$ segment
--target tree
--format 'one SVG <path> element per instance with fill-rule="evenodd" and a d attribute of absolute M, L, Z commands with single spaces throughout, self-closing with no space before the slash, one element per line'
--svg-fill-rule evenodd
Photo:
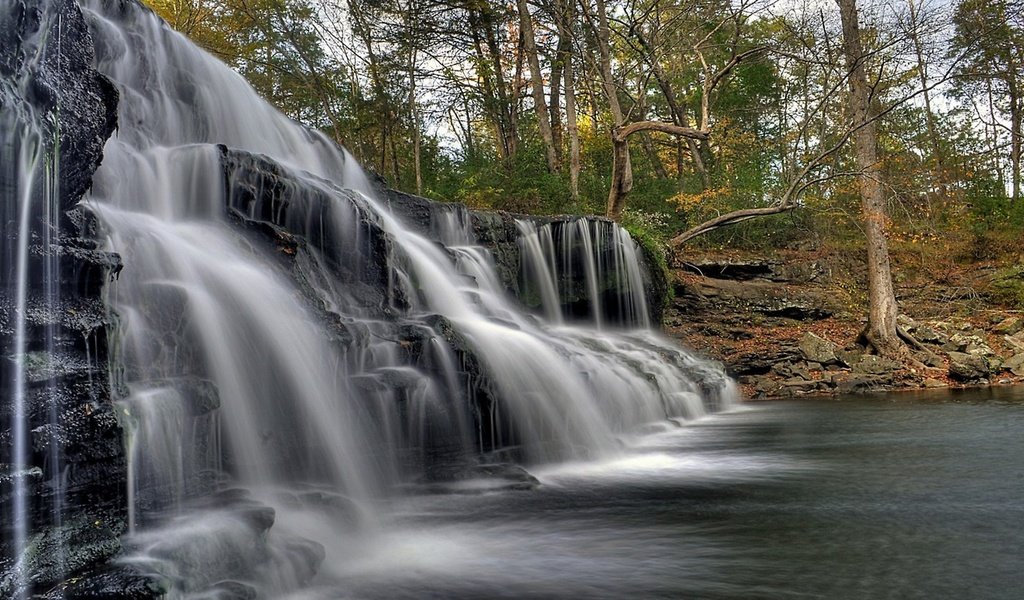
<path fill-rule="evenodd" d="M 1011 197 L 1014 203 L 1021 198 L 1021 170 L 1024 117 L 1024 3 L 1019 0 L 961 0 L 957 5 L 953 17 L 955 32 L 952 42 L 952 51 L 963 53 L 964 59 L 958 73 L 960 85 L 957 90 L 963 98 L 981 94 L 988 99 L 986 126 L 992 129 L 996 149 L 1000 137 L 1009 137 Z M 1009 123 L 1001 121 L 1005 116 Z M 979 118 L 984 119 L 979 110 Z"/>
<path fill-rule="evenodd" d="M 900 338 L 900 328 L 897 321 L 899 311 L 893 287 L 887 237 L 888 218 L 878 149 L 877 110 L 874 105 L 873 88 L 867 77 L 866 67 L 867 57 L 862 44 L 856 0 L 838 0 L 843 32 L 843 48 L 848 69 L 849 103 L 854 128 L 853 135 L 858 173 L 857 177 L 861 201 L 861 220 L 867 243 L 868 296 L 869 308 L 868 322 L 863 335 L 864 340 L 882 356 L 900 356 L 906 349 Z"/>
<path fill-rule="evenodd" d="M 534 25 L 527 5 L 526 0 L 517 0 L 517 4 L 523 43 L 523 49 L 530 72 L 532 94 L 538 127 L 544 145 L 547 167 L 550 172 L 556 172 L 560 170 L 560 163 L 554 140 L 551 123 L 544 97 L 543 77 L 541 71 L 537 48 L 534 36 Z"/>

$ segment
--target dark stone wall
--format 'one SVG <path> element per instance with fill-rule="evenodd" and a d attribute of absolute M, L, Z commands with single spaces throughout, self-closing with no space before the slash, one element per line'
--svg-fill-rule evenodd
<path fill-rule="evenodd" d="M 121 432 L 113 409 L 107 354 L 112 324 L 101 295 L 106 280 L 120 271 L 120 258 L 97 247 L 94 218 L 77 205 L 101 160 L 103 145 L 116 126 L 117 93 L 113 85 L 93 68 L 93 43 L 78 5 L 71 1 L 11 0 L 0 5 L 0 295 L 0 508 L 0 597 L 15 595 L 13 490 L 20 481 L 28 491 L 27 547 L 22 554 L 24 578 L 30 585 L 29 593 L 42 594 L 67 576 L 98 566 L 120 549 L 119 536 L 125 526 L 125 461 Z M 24 377 L 28 464 L 12 465 L 14 380 L 19 359 L 24 366 Z M 16 341 L 19 248 L 27 247 L 25 354 L 19 357 Z M 20 235 L 26 201 L 28 205 L 27 237 Z M 22 160 L 36 153 L 35 161 Z"/>

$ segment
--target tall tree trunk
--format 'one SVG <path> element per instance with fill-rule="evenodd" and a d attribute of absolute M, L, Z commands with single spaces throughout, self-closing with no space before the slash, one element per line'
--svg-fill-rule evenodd
<path fill-rule="evenodd" d="M 1024 107 L 1024 101 L 1018 88 L 1017 83 L 1011 76 L 1007 79 L 1011 121 L 1010 126 L 1010 138 L 1011 146 L 1010 151 L 1011 173 L 1011 200 L 1015 204 L 1020 200 L 1021 194 L 1022 133 L 1022 114 Z M 1014 68 L 1012 61 L 1008 70 Z"/>
<path fill-rule="evenodd" d="M 510 87 L 510 99 L 509 104 L 510 112 L 509 116 L 512 129 L 518 132 L 518 121 L 521 109 L 521 100 L 522 80 L 524 57 L 524 42 L 523 33 L 520 29 L 515 53 L 516 61 L 513 77 L 512 85 Z M 515 142 L 518 144 L 518 135 Z"/>
<path fill-rule="evenodd" d="M 557 172 L 560 168 L 558 153 L 555 148 L 544 92 L 543 81 L 535 39 L 532 18 L 529 12 L 526 0 L 517 0 L 523 46 L 530 73 L 532 94 L 534 102 L 538 128 L 545 148 L 545 156 L 549 172 Z"/>
<path fill-rule="evenodd" d="M 1000 153 L 999 128 L 997 112 L 995 106 L 994 92 L 991 79 L 986 77 L 986 89 L 989 114 L 989 121 L 992 133 L 990 141 L 990 152 L 993 162 L 993 167 L 1000 185 L 1005 187 L 1005 178 Z M 990 129 L 986 125 L 986 130 Z"/>
<path fill-rule="evenodd" d="M 466 150 L 467 156 L 471 159 L 475 159 L 477 155 L 477 152 L 473 135 L 472 118 L 468 99 L 464 99 L 464 108 L 466 119 L 465 127 L 466 135 Z"/>
<path fill-rule="evenodd" d="M 407 25 L 411 30 L 409 35 L 408 64 L 409 87 L 408 102 L 408 108 L 412 126 L 413 148 L 413 158 L 416 194 L 422 196 L 421 143 L 421 137 L 419 113 L 416 101 L 416 69 L 417 47 L 411 42 L 419 37 L 417 29 L 418 17 L 415 12 L 416 0 L 410 0 L 405 16 Z"/>
<path fill-rule="evenodd" d="M 564 4 L 559 11 L 558 27 L 560 40 L 559 46 L 563 53 L 559 57 L 563 70 L 566 117 L 566 128 L 569 139 L 569 153 L 570 189 L 573 200 L 579 200 L 580 150 L 577 109 L 576 104 L 575 78 L 572 47 L 572 28 L 576 18 L 575 0 L 562 0 Z M 562 40 L 566 42 L 563 47 Z"/>
<path fill-rule="evenodd" d="M 869 318 L 863 337 L 880 355 L 897 356 L 906 350 L 898 335 L 898 308 L 893 287 L 886 231 L 888 221 L 880 162 L 878 158 L 878 143 L 876 113 L 872 105 L 872 89 L 866 77 L 865 59 L 858 20 L 857 0 L 838 0 L 843 32 L 843 46 L 846 57 L 850 95 L 849 103 L 855 129 L 853 136 L 856 153 L 863 225 L 867 242 L 867 260 L 869 292 Z"/>
<path fill-rule="evenodd" d="M 423 186 L 422 181 L 421 156 L 421 136 L 419 115 L 419 111 L 416 102 L 415 86 L 416 82 L 415 73 L 415 51 L 410 51 L 409 72 L 409 89 L 408 102 L 412 128 L 413 140 L 413 151 L 415 183 L 417 195 L 422 195 Z"/>
<path fill-rule="evenodd" d="M 550 116 L 552 139 L 559 165 L 564 165 L 564 142 L 563 125 L 561 113 L 561 100 L 564 66 L 571 40 L 561 35 L 562 28 L 558 26 L 559 38 L 555 54 L 551 62 L 550 90 L 548 112 Z M 556 5 L 555 10 L 560 11 L 560 6 Z M 560 12 L 556 19 L 561 20 Z"/>
<path fill-rule="evenodd" d="M 611 181 L 605 216 L 618 221 L 625 206 L 626 197 L 633 187 L 633 176 L 627 139 L 617 136 L 614 132 L 624 125 L 625 121 L 618 98 L 617 87 L 613 78 L 610 50 L 610 30 L 605 0 L 596 0 L 598 21 L 597 36 L 601 77 L 613 121 L 613 129 L 611 133 L 613 148 L 613 160 Z"/>
<path fill-rule="evenodd" d="M 476 29 L 472 24 L 474 20 L 471 16 L 470 21 L 473 28 L 474 46 L 476 53 L 484 112 L 489 118 L 495 134 L 495 144 L 499 159 L 507 165 L 509 158 L 508 145 L 506 141 L 507 137 L 504 120 L 499 105 L 499 101 L 495 92 L 490 71 L 483 47 L 483 42 Z M 467 119 L 469 119 L 468 107 L 467 109 Z"/>
<path fill-rule="evenodd" d="M 471 30 L 473 34 L 480 68 L 484 70 L 481 80 L 492 100 L 491 110 L 495 124 L 499 153 L 507 168 L 510 168 L 517 152 L 518 146 L 517 115 L 517 98 L 513 96 L 515 90 L 510 91 L 506 81 L 499 44 L 495 31 L 494 16 L 488 4 L 482 3 L 477 4 L 470 2 L 467 8 Z"/>
<path fill-rule="evenodd" d="M 946 197 L 947 193 L 944 159 L 941 148 L 935 116 L 932 107 L 931 96 L 928 81 L 927 61 L 925 60 L 923 45 L 920 38 L 920 14 L 918 4 L 919 0 L 908 0 L 911 21 L 909 31 L 909 36 L 914 47 L 918 70 L 918 77 L 921 85 L 922 95 L 925 106 L 925 119 L 930 144 L 932 174 L 942 196 Z"/>
<path fill-rule="evenodd" d="M 387 176 L 389 167 L 387 154 L 390 134 L 390 124 L 396 120 L 391 101 L 387 94 L 383 79 L 382 70 L 373 43 L 370 27 L 358 1 L 348 0 L 348 6 L 350 13 L 353 17 L 353 23 L 355 31 L 359 36 L 366 49 L 370 78 L 377 104 L 381 109 L 382 113 L 380 121 L 381 137 L 380 162 L 377 166 L 379 174 Z M 392 173 L 391 183 L 397 185 L 397 173 Z"/>

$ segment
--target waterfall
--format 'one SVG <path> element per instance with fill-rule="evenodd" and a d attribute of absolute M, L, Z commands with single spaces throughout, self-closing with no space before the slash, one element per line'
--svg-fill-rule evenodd
<path fill-rule="evenodd" d="M 540 308 L 549 321 L 560 323 L 566 319 L 583 318 L 599 329 L 610 320 L 617 325 L 645 329 L 651 327 L 638 245 L 622 228 L 610 221 L 575 218 L 554 221 L 540 225 L 528 220 L 518 220 L 516 224 L 521 234 L 519 244 L 523 259 L 520 277 L 528 297 L 538 296 Z"/>
<path fill-rule="evenodd" d="M 336 540 L 347 539 L 354 557 L 361 542 L 390 527 L 386 500 L 412 484 L 458 477 L 457 470 L 507 460 L 536 464 L 614 455 L 650 422 L 697 417 L 728 405 L 734 391 L 719 367 L 689 354 L 651 329 L 638 246 L 616 223 L 596 219 L 518 220 L 519 298 L 511 294 L 491 252 L 478 241 L 473 214 L 458 205 L 433 206 L 426 227 L 415 227 L 388 204 L 352 157 L 324 137 L 287 119 L 258 97 L 244 80 L 133 2 L 87 0 L 82 3 L 95 42 L 97 66 L 119 89 L 118 132 L 108 140 L 86 204 L 101 221 L 105 248 L 122 256 L 126 268 L 104 290 L 115 321 L 117 413 L 127 435 L 130 565 L 163 578 L 173 597 L 211 597 L 239 588 L 279 598 L 315 578 L 318 565 L 342 561 Z M 36 157 L 27 142 L 19 172 L 29 172 Z"/>

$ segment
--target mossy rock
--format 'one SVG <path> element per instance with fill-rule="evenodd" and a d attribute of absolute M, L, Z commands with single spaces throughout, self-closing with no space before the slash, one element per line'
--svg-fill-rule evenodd
<path fill-rule="evenodd" d="M 992 276 L 990 282 L 990 294 L 994 300 L 1016 309 L 1024 309 L 1024 264 L 998 269 Z"/>

